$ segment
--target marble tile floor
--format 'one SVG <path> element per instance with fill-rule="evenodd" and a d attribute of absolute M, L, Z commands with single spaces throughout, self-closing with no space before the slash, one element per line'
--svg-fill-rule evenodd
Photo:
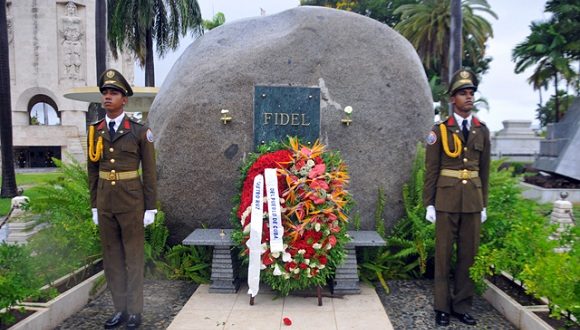
<path fill-rule="evenodd" d="M 293 295 L 278 299 L 271 290 L 261 288 L 252 307 L 249 303 L 249 296 L 247 292 L 247 286 L 242 286 L 236 294 L 217 294 L 208 292 L 209 285 L 200 285 L 169 326 L 168 330 L 225 329 L 261 330 L 284 329 L 298 330 L 303 329 L 368 329 L 387 330 L 393 328 L 374 287 L 361 284 L 361 295 L 347 295 L 340 297 L 329 297 L 323 294 L 323 306 L 318 306 L 317 296 Z M 289 318 L 292 322 L 291 327 L 284 324 L 283 318 Z"/>

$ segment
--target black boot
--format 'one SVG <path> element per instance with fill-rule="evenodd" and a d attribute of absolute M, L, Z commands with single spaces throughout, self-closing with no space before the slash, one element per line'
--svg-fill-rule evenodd
<path fill-rule="evenodd" d="M 127 318 L 127 314 L 124 312 L 117 312 L 112 316 L 105 322 L 104 327 L 106 329 L 111 329 L 116 328 L 123 324 Z"/>

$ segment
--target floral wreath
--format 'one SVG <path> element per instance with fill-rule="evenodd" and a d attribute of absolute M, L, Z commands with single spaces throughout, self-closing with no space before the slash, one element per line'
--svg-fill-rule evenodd
<path fill-rule="evenodd" d="M 232 213 L 234 227 L 233 240 L 239 245 L 243 262 L 248 264 L 249 250 L 246 244 L 250 237 L 250 228 L 253 179 L 267 168 L 277 168 L 278 189 L 280 199 L 282 223 L 284 228 L 283 245 L 285 251 L 272 253 L 270 247 L 268 213 L 268 204 L 264 198 L 264 218 L 262 231 L 261 280 L 283 295 L 287 295 L 291 290 L 302 289 L 315 285 L 324 285 L 345 256 L 345 245 L 350 239 L 347 234 L 348 212 L 352 203 L 351 197 L 346 189 L 349 179 L 346 166 L 338 152 L 325 152 L 325 146 L 316 141 L 312 147 L 301 145 L 297 138 L 289 138 L 289 145 L 276 142 L 260 147 L 258 154 L 252 155 L 250 160 L 243 166 L 240 185 L 241 190 Z"/>

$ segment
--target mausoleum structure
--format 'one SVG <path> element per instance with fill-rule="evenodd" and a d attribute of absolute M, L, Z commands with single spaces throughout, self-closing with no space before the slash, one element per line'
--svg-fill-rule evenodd
<path fill-rule="evenodd" d="M 174 243 L 181 241 L 195 228 L 231 228 L 229 218 L 240 175 L 239 166 L 263 141 L 300 131 L 313 132 L 328 148 L 339 151 L 349 168 L 351 179 L 349 189 L 357 204 L 350 216 L 360 215 L 363 229 L 374 228 L 378 191 L 383 188 L 386 198 L 384 221 L 388 226 L 399 220 L 403 213 L 403 186 L 409 179 L 418 144 L 423 142 L 433 124 L 433 111 L 431 94 L 422 65 L 412 45 L 391 28 L 367 17 L 348 12 L 319 7 L 302 6 L 275 15 L 248 19 L 226 24 L 207 33 L 190 45 L 169 73 L 152 106 L 149 119 L 156 141 L 158 172 L 158 193 Z"/>
<path fill-rule="evenodd" d="M 553 173 L 580 181 L 580 98 L 576 98 L 560 122 L 556 123 L 548 124 L 546 139 L 540 143 L 540 153 L 534 165 L 537 169 Z"/>
<path fill-rule="evenodd" d="M 7 0 L 7 12 L 9 47 L 9 60 L 11 84 L 11 101 L 15 168 L 21 168 L 55 166 L 49 158 L 55 157 L 66 161 L 69 157 L 85 162 L 86 134 L 86 115 L 89 103 L 70 100 L 63 97 L 64 92 L 74 87 L 91 86 L 96 85 L 95 40 L 95 0 L 64 1 L 60 0 Z M 107 66 L 118 69 L 131 81 L 133 80 L 134 62 L 131 56 L 124 55 L 116 62 L 108 52 Z"/>
<path fill-rule="evenodd" d="M 526 162 L 530 163 L 534 161 L 540 150 L 540 141 L 543 139 L 535 133 L 531 127 L 531 121 L 527 120 L 506 120 L 502 121 L 504 128 L 496 133 L 491 139 L 491 153 L 493 159 L 507 158 L 509 161 L 522 162 Z"/>

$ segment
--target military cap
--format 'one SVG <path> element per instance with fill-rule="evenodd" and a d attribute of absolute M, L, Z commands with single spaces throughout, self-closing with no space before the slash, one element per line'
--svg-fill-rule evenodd
<path fill-rule="evenodd" d="M 99 80 L 99 89 L 102 93 L 104 89 L 111 88 L 117 90 L 121 92 L 126 96 L 133 96 L 133 91 L 130 85 L 126 80 L 121 73 L 113 69 L 107 69 L 101 76 Z"/>
<path fill-rule="evenodd" d="M 471 70 L 465 69 L 460 69 L 454 73 L 450 81 L 448 92 L 448 94 L 452 96 L 458 91 L 464 89 L 470 88 L 476 91 L 479 82 L 475 74 Z"/>

